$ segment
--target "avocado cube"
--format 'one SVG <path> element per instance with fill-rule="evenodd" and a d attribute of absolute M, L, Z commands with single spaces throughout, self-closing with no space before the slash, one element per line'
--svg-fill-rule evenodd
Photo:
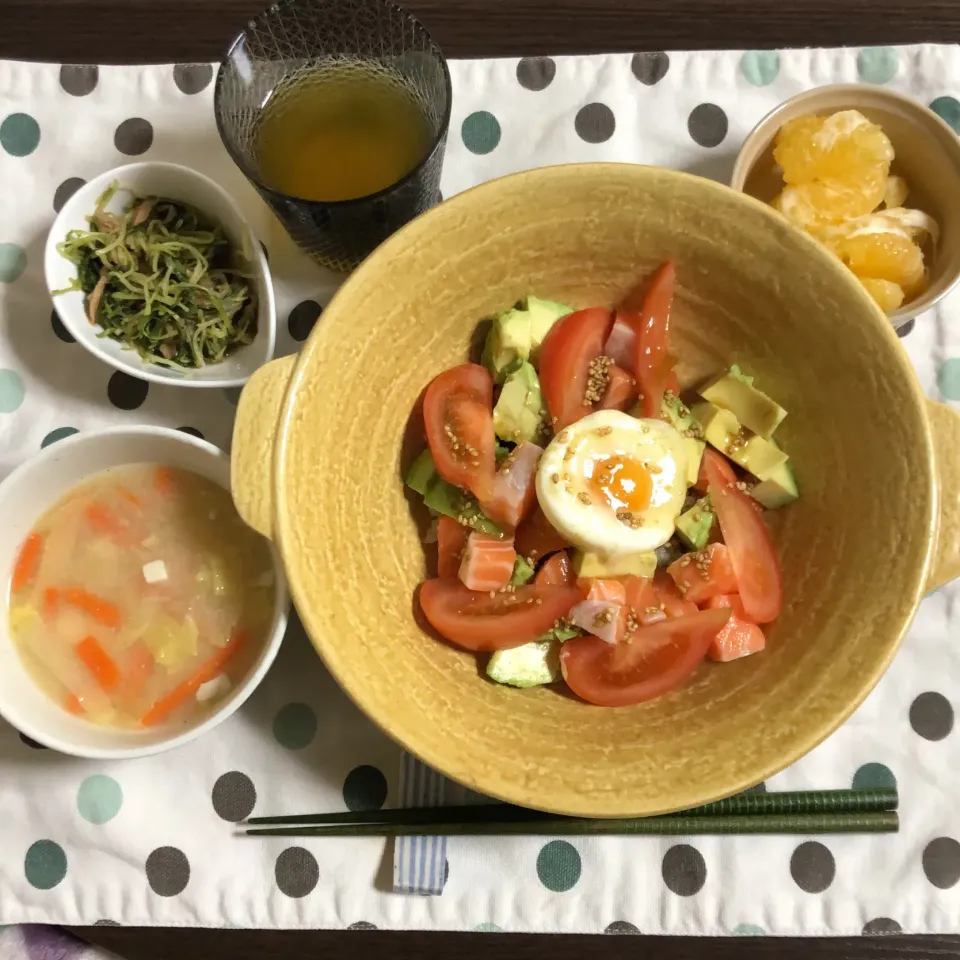
<path fill-rule="evenodd" d="M 745 427 L 762 438 L 769 440 L 773 433 L 788 413 L 766 394 L 754 387 L 739 371 L 735 373 L 731 370 L 716 377 L 703 386 L 699 392 L 704 399 L 734 414 L 741 425 Z"/>
<path fill-rule="evenodd" d="M 514 308 L 498 316 L 492 323 L 486 342 L 482 359 L 497 382 L 502 382 L 506 375 L 506 368 L 518 360 L 525 360 L 529 357 L 531 345 L 530 314 L 525 309 Z"/>
<path fill-rule="evenodd" d="M 526 308 L 530 316 L 531 344 L 529 359 L 536 361 L 540 346 L 548 333 L 558 319 L 572 312 L 572 308 L 554 301 L 543 299 L 531 295 L 526 298 Z"/>
<path fill-rule="evenodd" d="M 411 464 L 404 479 L 406 485 L 422 496 L 424 495 L 430 482 L 436 474 L 435 466 L 429 449 L 425 449 Z"/>
<path fill-rule="evenodd" d="M 709 402 L 696 404 L 692 412 L 703 426 L 706 441 L 734 462 L 756 476 L 760 480 L 765 480 L 788 459 L 786 454 L 779 450 L 773 443 L 757 435 L 740 424 L 734 413 Z"/>
<path fill-rule="evenodd" d="M 678 516 L 675 526 L 677 535 L 691 550 L 698 551 L 704 548 L 707 544 L 715 519 L 709 497 L 703 497 L 689 509 Z"/>
<path fill-rule="evenodd" d="M 799 492 L 789 460 L 777 468 L 764 480 L 759 482 L 751 488 L 750 494 L 767 509 L 778 509 L 798 499 Z"/>
<path fill-rule="evenodd" d="M 697 483 L 703 454 L 706 445 L 704 441 L 696 439 L 692 437 L 682 437 L 683 443 L 686 450 L 686 480 L 687 486 L 693 486 Z"/>
<path fill-rule="evenodd" d="M 559 652 L 560 643 L 552 640 L 538 640 L 511 649 L 495 651 L 491 656 L 487 666 L 487 674 L 494 682 L 520 688 L 526 688 L 555 682 L 560 677 Z"/>
<path fill-rule="evenodd" d="M 651 579 L 656 571 L 657 563 L 655 551 L 649 551 L 604 557 L 596 553 L 576 551 L 571 564 L 578 577 L 593 578 L 610 578 L 624 576 L 636 576 Z"/>
<path fill-rule="evenodd" d="M 524 557 L 518 555 L 515 561 L 510 583 L 515 586 L 520 586 L 527 583 L 534 577 L 535 571 L 533 567 Z"/>
<path fill-rule="evenodd" d="M 424 504 L 435 513 L 450 517 L 467 526 L 480 532 L 495 536 L 502 536 L 502 529 L 485 515 L 474 498 L 461 489 L 445 481 L 436 475 L 428 484 L 424 497 Z"/>
<path fill-rule="evenodd" d="M 546 416 L 538 377 L 533 365 L 522 360 L 513 372 L 508 374 L 493 412 L 494 429 L 497 436 L 504 440 L 516 443 L 537 440 Z"/>

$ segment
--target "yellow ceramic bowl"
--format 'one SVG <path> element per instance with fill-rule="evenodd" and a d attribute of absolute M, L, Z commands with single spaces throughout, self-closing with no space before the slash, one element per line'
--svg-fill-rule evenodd
<path fill-rule="evenodd" d="M 295 602 L 316 648 L 340 684 L 381 727 L 424 761 L 476 790 L 531 807 L 587 816 L 648 815 L 714 800 L 758 782 L 802 756 L 845 720 L 887 668 L 924 592 L 960 572 L 960 416 L 927 400 L 888 321 L 842 264 L 764 205 L 713 182 L 668 170 L 624 165 L 581 165 L 541 169 L 494 181 L 452 198 L 402 230 L 367 259 L 338 292 L 299 357 L 276 361 L 255 375 L 241 397 L 233 446 L 234 499 L 246 520 L 278 542 Z M 802 500 L 771 516 L 785 577 L 785 607 L 764 653 L 733 664 L 705 664 L 678 692 L 632 708 L 590 707 L 557 689 L 514 690 L 485 681 L 475 656 L 445 645 L 423 630 L 413 596 L 426 570 L 418 527 L 399 477 L 422 439 L 409 424 L 420 393 L 433 376 L 468 357 L 479 319 L 505 309 L 528 292 L 580 306 L 613 303 L 669 255 L 677 260 L 678 287 L 672 335 L 685 385 L 738 361 L 790 411 L 778 435 L 796 463 Z M 944 458 L 938 480 L 935 451 Z"/>

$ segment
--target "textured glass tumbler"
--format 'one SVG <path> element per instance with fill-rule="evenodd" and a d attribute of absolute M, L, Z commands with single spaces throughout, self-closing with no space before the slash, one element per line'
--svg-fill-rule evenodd
<path fill-rule="evenodd" d="M 229 154 L 277 215 L 290 236 L 318 262 L 340 272 L 351 270 L 394 231 L 438 202 L 441 170 L 450 114 L 451 84 L 446 61 L 422 24 L 411 14 L 387 0 L 282 0 L 248 23 L 221 63 L 215 87 L 215 114 L 219 133 Z M 431 139 L 420 162 L 398 182 L 369 196 L 343 201 L 316 201 L 286 195 L 262 181 L 257 155 L 259 125 L 270 97 L 280 84 L 287 85 L 330 63 L 347 60 L 369 63 L 401 75 L 428 124 Z"/>

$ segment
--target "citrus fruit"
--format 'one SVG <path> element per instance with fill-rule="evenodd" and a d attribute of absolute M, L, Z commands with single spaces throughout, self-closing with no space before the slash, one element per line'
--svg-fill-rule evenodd
<path fill-rule="evenodd" d="M 902 288 L 906 297 L 912 297 L 921 291 L 925 283 L 925 274 L 922 251 L 913 241 L 899 232 L 874 232 L 850 236 L 834 244 L 833 248 L 839 257 L 858 277 L 891 281 Z"/>
<path fill-rule="evenodd" d="M 862 284 L 871 296 L 885 312 L 889 313 L 897 309 L 903 303 L 905 296 L 903 289 L 897 284 L 887 280 L 866 277 L 860 279 Z"/>

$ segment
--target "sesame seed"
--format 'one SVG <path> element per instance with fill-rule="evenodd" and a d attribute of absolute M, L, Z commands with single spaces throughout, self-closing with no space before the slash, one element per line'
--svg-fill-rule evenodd
<path fill-rule="evenodd" d="M 589 495 L 584 492 L 579 492 L 577 495 L 578 500 L 582 503 L 589 505 L 591 502 Z"/>
<path fill-rule="evenodd" d="M 558 442 L 564 443 L 569 442 L 570 436 L 568 431 L 564 430 L 559 433 L 556 438 Z"/>
<path fill-rule="evenodd" d="M 607 436 L 611 434 L 613 430 L 612 426 L 606 426 L 595 429 L 596 435 L 601 436 Z"/>
<path fill-rule="evenodd" d="M 598 355 L 589 365 L 586 385 L 583 402 L 583 406 L 589 406 L 599 401 L 607 387 L 613 362 L 612 358 L 604 355 Z"/>
<path fill-rule="evenodd" d="M 558 473 L 553 473 L 550 478 L 553 483 L 555 484 L 559 483 L 560 477 Z"/>

